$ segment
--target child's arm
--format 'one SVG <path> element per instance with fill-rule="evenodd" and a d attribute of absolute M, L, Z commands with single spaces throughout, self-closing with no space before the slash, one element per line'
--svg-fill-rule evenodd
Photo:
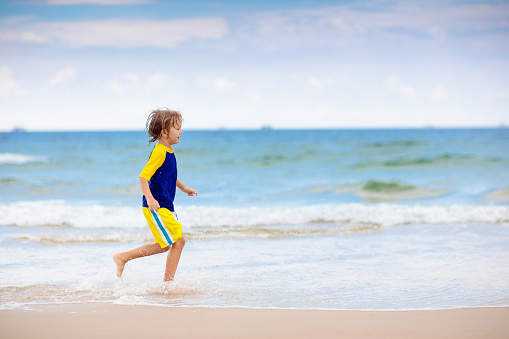
<path fill-rule="evenodd" d="M 148 207 L 150 211 L 155 210 L 157 211 L 160 207 L 159 204 L 154 198 L 150 190 L 149 183 L 145 178 L 140 177 L 139 180 L 141 189 L 147 201 Z"/>
<path fill-rule="evenodd" d="M 178 179 L 177 178 L 176 185 L 181 191 L 185 193 L 189 196 L 193 196 L 195 195 L 197 196 L 198 194 L 196 190 L 186 186 Z"/>

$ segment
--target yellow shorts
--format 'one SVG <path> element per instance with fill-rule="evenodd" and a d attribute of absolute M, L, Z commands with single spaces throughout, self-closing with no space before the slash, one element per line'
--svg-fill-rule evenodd
<path fill-rule="evenodd" d="M 181 238 L 182 238 L 182 227 L 181 223 L 177 221 L 176 215 L 167 208 L 160 208 L 156 211 L 151 211 L 146 207 L 142 207 L 146 219 L 157 244 L 159 244 L 161 248 L 165 248 L 171 245 Z"/>

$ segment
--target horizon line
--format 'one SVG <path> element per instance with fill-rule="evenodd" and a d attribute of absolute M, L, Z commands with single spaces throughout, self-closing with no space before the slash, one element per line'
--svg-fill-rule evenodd
<path fill-rule="evenodd" d="M 503 124 L 498 125 L 474 126 L 436 126 L 432 125 L 422 126 L 381 126 L 351 127 L 275 127 L 269 126 L 234 128 L 227 127 L 205 128 L 186 128 L 185 131 L 281 131 L 304 130 L 310 131 L 315 130 L 370 130 L 445 130 L 478 129 L 505 129 L 509 128 L 509 125 Z M 32 130 L 21 127 L 16 127 L 9 130 L 0 130 L 0 133 L 43 133 L 66 132 L 141 132 L 146 131 L 143 129 L 110 129 L 106 128 L 90 129 L 50 129 Z"/>

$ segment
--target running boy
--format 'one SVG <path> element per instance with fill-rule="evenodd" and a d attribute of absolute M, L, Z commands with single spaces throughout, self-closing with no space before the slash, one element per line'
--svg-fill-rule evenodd
<path fill-rule="evenodd" d="M 182 226 L 177 220 L 173 202 L 175 197 L 176 187 L 189 196 L 197 195 L 197 191 L 184 185 L 177 177 L 177 164 L 172 145 L 177 144 L 182 134 L 182 117 L 180 112 L 167 109 L 156 109 L 149 114 L 146 124 L 146 129 L 151 138 L 149 143 L 158 140 L 152 152 L 148 161 L 139 177 L 140 186 L 143 193 L 143 212 L 155 239 L 155 243 L 145 245 L 129 251 L 114 254 L 113 259 L 117 267 L 116 274 L 120 278 L 126 263 L 133 259 L 165 252 L 169 250 L 164 277 L 164 281 L 173 281 L 185 242 L 182 236 Z"/>

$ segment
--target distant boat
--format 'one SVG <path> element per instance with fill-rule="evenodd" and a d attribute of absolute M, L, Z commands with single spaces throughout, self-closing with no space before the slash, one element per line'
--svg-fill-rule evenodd
<path fill-rule="evenodd" d="M 272 126 L 268 125 L 263 125 L 261 128 L 261 130 L 273 130 Z"/>
<path fill-rule="evenodd" d="M 20 133 L 25 132 L 27 131 L 23 128 L 19 127 L 16 127 L 12 129 L 11 132 L 14 133 Z"/>

